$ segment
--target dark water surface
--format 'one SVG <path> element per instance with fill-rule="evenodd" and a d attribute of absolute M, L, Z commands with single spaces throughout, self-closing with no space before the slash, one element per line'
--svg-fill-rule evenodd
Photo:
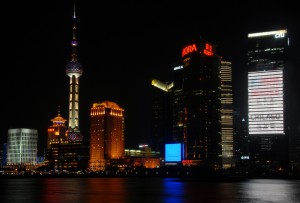
<path fill-rule="evenodd" d="M 239 182 L 187 181 L 175 178 L 4 178 L 0 180 L 0 203 L 11 203 L 15 202 L 28 203 L 44 202 L 49 203 L 73 203 L 77 202 L 94 203 L 120 202 L 129 203 L 182 203 L 198 202 L 221 203 L 241 203 L 245 202 L 250 203 L 261 203 L 278 202 L 283 203 L 300 202 L 300 180 L 257 179 L 252 179 Z"/>

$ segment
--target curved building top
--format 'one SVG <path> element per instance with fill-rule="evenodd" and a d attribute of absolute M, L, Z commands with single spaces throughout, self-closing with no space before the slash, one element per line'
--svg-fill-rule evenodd
<path fill-rule="evenodd" d="M 119 109 L 123 110 L 117 103 L 110 101 L 104 101 L 100 103 L 95 103 L 93 104 L 93 108 L 94 108 L 100 107 L 105 108 Z"/>
<path fill-rule="evenodd" d="M 60 111 L 59 109 L 58 111 L 58 115 L 54 118 L 50 120 L 54 123 L 53 124 L 57 123 L 55 124 L 64 124 L 67 120 L 62 117 L 61 118 Z"/>

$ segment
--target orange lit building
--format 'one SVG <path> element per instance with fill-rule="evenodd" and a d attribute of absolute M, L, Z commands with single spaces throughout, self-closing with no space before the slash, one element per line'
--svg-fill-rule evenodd
<path fill-rule="evenodd" d="M 67 120 L 60 116 L 60 111 L 58 111 L 58 116 L 50 120 L 53 122 L 52 126 L 49 126 L 48 131 L 47 148 L 48 149 L 50 149 L 51 145 L 51 143 L 56 142 L 62 141 L 66 141 L 67 139 L 66 131 L 67 129 L 66 124 L 65 124 Z"/>
<path fill-rule="evenodd" d="M 108 163 L 111 163 L 115 160 L 122 160 L 124 157 L 125 142 L 124 139 L 124 109 L 120 108 L 116 103 L 109 101 L 105 101 L 100 103 L 94 103 L 91 109 L 90 118 L 90 156 L 89 167 L 92 171 L 96 171 L 103 170 Z"/>
<path fill-rule="evenodd" d="M 48 127 L 48 131 L 47 148 L 45 156 L 45 165 L 47 165 L 51 168 L 57 170 L 68 170 L 72 168 L 82 169 L 86 167 L 81 165 L 86 165 L 83 158 L 87 157 L 86 156 L 85 149 L 80 142 L 74 142 L 69 140 L 67 134 L 67 127 L 66 122 L 67 120 L 60 116 L 60 111 L 58 111 L 58 116 L 50 120 L 54 123 Z"/>

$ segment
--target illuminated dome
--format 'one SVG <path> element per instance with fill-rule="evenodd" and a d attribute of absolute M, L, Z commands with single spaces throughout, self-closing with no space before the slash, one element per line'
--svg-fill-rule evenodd
<path fill-rule="evenodd" d="M 83 72 L 82 65 L 77 61 L 72 60 L 72 61 L 69 62 L 66 66 L 66 72 L 68 75 L 71 74 L 78 74 L 80 76 L 82 73 Z"/>

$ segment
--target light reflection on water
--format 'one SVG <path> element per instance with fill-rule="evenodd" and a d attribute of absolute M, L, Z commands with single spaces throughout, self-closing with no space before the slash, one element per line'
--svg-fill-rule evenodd
<path fill-rule="evenodd" d="M 241 190 L 244 194 L 243 195 L 245 199 L 254 203 L 263 202 L 280 202 L 284 203 L 295 202 L 300 202 L 300 182 L 299 180 L 295 181 L 291 180 L 283 180 L 261 179 L 254 179 L 256 180 L 251 180 L 247 182 L 247 184 L 245 184 L 245 183 L 241 184 Z"/>
<path fill-rule="evenodd" d="M 243 203 L 278 202 L 283 203 L 296 202 L 300 202 L 300 180 L 282 180 L 256 179 L 239 182 L 224 182 L 182 181 L 181 179 L 169 178 L 10 178 L 0 179 L 0 203 L 20 202 L 24 203 L 31 202 L 59 203 L 80 202 L 93 203 L 100 202 L 145 203 L 149 202 L 154 203 L 158 202 L 167 203 L 189 203 L 198 202 L 221 203 Z"/>

